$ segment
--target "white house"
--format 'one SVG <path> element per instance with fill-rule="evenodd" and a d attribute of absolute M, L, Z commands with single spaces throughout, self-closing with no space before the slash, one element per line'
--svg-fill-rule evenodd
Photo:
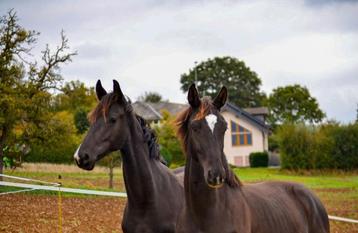
<path fill-rule="evenodd" d="M 265 124 L 265 117 L 267 116 L 268 112 L 267 108 L 262 107 L 258 108 L 254 108 L 242 109 L 228 102 L 222 109 L 222 114 L 228 124 L 228 128 L 225 134 L 224 143 L 224 151 L 229 163 L 238 166 L 249 166 L 249 154 L 253 152 L 259 152 L 268 151 L 268 136 L 271 128 Z"/>
<path fill-rule="evenodd" d="M 270 131 L 269 126 L 264 122 L 268 112 L 267 108 L 263 107 L 242 109 L 228 102 L 222 109 L 222 114 L 228 124 L 228 129 L 226 132 L 224 140 L 224 151 L 227 157 L 228 163 L 238 166 L 249 166 L 249 154 L 252 152 L 262 152 L 268 150 L 268 135 Z M 163 110 L 167 110 L 174 116 L 184 109 L 189 105 L 166 102 L 153 103 L 136 101 L 133 105 L 135 112 L 149 122 L 158 122 L 162 119 L 161 112 Z"/>

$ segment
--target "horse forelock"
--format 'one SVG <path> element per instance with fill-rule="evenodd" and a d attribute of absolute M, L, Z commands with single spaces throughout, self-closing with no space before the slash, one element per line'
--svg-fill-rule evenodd
<path fill-rule="evenodd" d="M 118 95 L 112 92 L 102 97 L 102 98 L 95 108 L 89 113 L 88 118 L 90 124 L 93 124 L 102 116 L 106 122 L 106 120 L 108 115 L 108 113 L 110 109 L 113 104 L 119 102 L 120 98 Z M 129 100 L 128 96 L 126 100 L 121 99 L 121 101 L 125 101 L 123 103 L 125 106 L 125 111 L 128 112 L 132 111 L 132 108 L 130 98 Z"/>
<path fill-rule="evenodd" d="M 177 134 L 180 139 L 182 143 L 183 148 L 186 152 L 188 144 L 189 123 L 192 117 L 192 121 L 193 120 L 200 120 L 205 118 L 208 114 L 212 113 L 215 107 L 214 107 L 210 98 L 211 97 L 203 97 L 201 101 L 201 103 L 198 109 L 196 110 L 194 109 L 190 106 L 179 114 L 175 121 L 177 128 Z M 193 117 L 194 113 L 195 114 L 194 118 L 193 118 Z"/>

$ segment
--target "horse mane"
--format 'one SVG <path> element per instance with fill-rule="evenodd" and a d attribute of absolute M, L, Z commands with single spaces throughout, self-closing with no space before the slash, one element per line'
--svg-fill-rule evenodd
<path fill-rule="evenodd" d="M 164 159 L 160 154 L 160 148 L 157 141 L 157 137 L 153 129 L 151 129 L 149 125 L 147 123 L 141 116 L 137 115 L 135 115 L 136 118 L 140 124 L 143 134 L 146 143 L 147 143 L 149 150 L 149 156 L 151 159 L 155 159 L 158 160 L 165 165 L 167 165 L 167 163 Z"/>
<path fill-rule="evenodd" d="M 89 113 L 88 118 L 90 123 L 93 124 L 102 116 L 103 116 L 105 123 L 107 118 L 109 110 L 113 103 L 115 103 L 119 100 L 124 102 L 126 112 L 132 112 L 133 110 L 130 99 L 123 101 L 123 99 L 119 99 L 118 95 L 112 92 L 102 97 L 102 98 L 96 107 Z M 149 152 L 149 156 L 151 159 L 155 159 L 167 166 L 167 162 L 164 159 L 160 154 L 160 150 L 154 130 L 152 130 L 145 120 L 141 116 L 134 114 L 136 119 L 139 123 L 141 127 L 143 134 L 144 139 L 148 146 Z"/>
<path fill-rule="evenodd" d="M 181 112 L 176 119 L 175 122 L 177 126 L 177 134 L 180 139 L 183 148 L 186 154 L 188 153 L 189 133 L 189 124 L 192 116 L 195 114 L 193 120 L 200 120 L 202 119 L 215 109 L 215 107 L 212 103 L 211 98 L 206 96 L 201 99 L 201 103 L 198 110 L 194 110 L 191 106 Z M 222 153 L 223 157 L 223 163 L 226 174 L 226 181 L 230 187 L 239 187 L 243 185 L 230 168 L 224 153 Z"/>

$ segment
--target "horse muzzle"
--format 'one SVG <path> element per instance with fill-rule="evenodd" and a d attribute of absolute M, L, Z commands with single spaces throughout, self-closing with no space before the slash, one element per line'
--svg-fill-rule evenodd
<path fill-rule="evenodd" d="M 217 188 L 221 188 L 225 182 L 225 177 L 218 172 L 215 172 L 209 171 L 208 174 L 206 181 L 209 187 L 217 189 Z"/>

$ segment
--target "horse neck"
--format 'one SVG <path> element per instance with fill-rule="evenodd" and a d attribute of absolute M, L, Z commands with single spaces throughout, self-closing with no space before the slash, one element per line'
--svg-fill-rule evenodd
<path fill-rule="evenodd" d="M 123 157 L 123 173 L 126 190 L 128 197 L 128 202 L 133 205 L 141 205 L 145 202 L 150 201 L 153 197 L 155 185 L 155 178 L 153 177 L 155 173 L 155 169 L 159 169 L 159 165 L 155 164 L 160 162 L 149 157 L 149 149 L 147 143 L 144 141 L 142 128 L 133 113 L 131 115 L 128 122 L 129 128 L 130 133 L 127 141 L 123 147 L 122 151 Z"/>

